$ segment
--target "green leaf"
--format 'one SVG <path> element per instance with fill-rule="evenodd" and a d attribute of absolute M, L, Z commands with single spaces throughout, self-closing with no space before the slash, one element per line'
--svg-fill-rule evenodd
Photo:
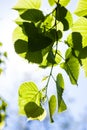
<path fill-rule="evenodd" d="M 82 60 L 82 66 L 84 70 L 86 78 L 87 76 L 87 58 L 83 59 Z"/>
<path fill-rule="evenodd" d="M 35 119 L 39 120 L 43 120 L 45 117 L 44 109 L 40 106 L 39 106 L 34 102 L 31 102 L 27 103 L 24 107 L 25 112 L 29 120 L 37 120 Z"/>
<path fill-rule="evenodd" d="M 59 2 L 62 6 L 66 6 L 70 1 L 71 0 L 59 0 Z M 49 4 L 52 6 L 57 3 L 58 3 L 58 0 L 48 0 Z"/>
<path fill-rule="evenodd" d="M 54 0 L 48 0 L 49 3 L 52 7 L 55 3 L 56 5 L 56 1 Z"/>
<path fill-rule="evenodd" d="M 57 53 L 54 49 L 53 51 L 49 51 L 49 53 L 47 53 L 43 56 L 43 60 L 41 64 L 40 63 L 40 67 L 44 68 L 49 67 L 53 66 L 52 65 L 53 63 L 55 67 L 57 65 L 61 62 L 61 58 L 60 55 L 61 55 L 60 51 L 57 51 Z M 56 56 L 55 54 L 56 52 Z"/>
<path fill-rule="evenodd" d="M 20 15 L 21 18 L 28 21 L 37 22 L 44 19 L 44 15 L 43 15 L 42 11 L 35 9 L 28 9 L 28 10 L 24 12 L 24 13 Z"/>
<path fill-rule="evenodd" d="M 57 20 L 61 22 L 62 22 L 63 26 L 64 26 L 63 30 L 66 31 L 67 30 L 72 26 L 73 22 L 72 15 L 65 7 L 60 5 L 59 3 L 56 9 L 53 13 Z"/>
<path fill-rule="evenodd" d="M 68 35 L 66 43 L 68 46 L 76 50 L 80 50 L 79 51 L 82 49 L 82 37 L 80 33 L 78 32 L 72 32 L 72 33 Z"/>
<path fill-rule="evenodd" d="M 75 14 L 79 16 L 87 16 L 87 0 L 79 0 L 78 5 L 75 11 Z"/>
<path fill-rule="evenodd" d="M 7 59 L 7 52 L 4 52 L 3 54 Z"/>
<path fill-rule="evenodd" d="M 45 33 L 38 33 L 38 31 L 34 24 L 32 23 L 24 23 L 23 26 L 24 24 L 25 31 L 28 37 L 28 42 L 29 50 L 32 52 L 38 51 L 43 49 L 47 47 L 52 44 L 52 39 L 51 39 L 48 37 L 43 34 Z"/>
<path fill-rule="evenodd" d="M 14 46 L 16 53 L 18 53 L 21 57 L 25 58 L 26 54 L 26 53 L 28 50 L 28 39 L 26 35 L 24 34 L 23 29 L 19 26 L 14 30 L 13 34 L 13 38 Z"/>
<path fill-rule="evenodd" d="M 28 43 L 25 41 L 20 39 L 16 41 L 15 42 L 14 46 L 16 53 L 18 53 L 19 54 L 24 53 L 28 51 Z M 20 56 L 21 56 L 22 55 L 20 55 Z"/>
<path fill-rule="evenodd" d="M 62 97 L 61 101 L 60 106 L 58 110 L 59 114 L 60 113 L 66 110 L 67 108 L 67 107 Z"/>
<path fill-rule="evenodd" d="M 57 94 L 58 102 L 58 112 L 61 112 L 66 110 L 67 108 L 65 103 L 62 97 L 64 89 L 64 80 L 61 73 L 60 72 L 57 76 L 56 83 Z"/>
<path fill-rule="evenodd" d="M 64 81 L 63 77 L 61 73 L 60 72 L 57 76 L 57 87 L 64 89 Z"/>
<path fill-rule="evenodd" d="M 72 30 L 74 32 L 79 32 L 82 36 L 82 46 L 85 47 L 87 46 L 87 19 L 83 17 L 79 18 L 73 25 Z"/>
<path fill-rule="evenodd" d="M 0 74 L 2 74 L 3 70 L 4 69 L 0 68 Z"/>
<path fill-rule="evenodd" d="M 48 53 L 47 60 L 48 62 L 52 64 L 53 64 L 57 63 L 55 61 L 55 53 L 54 55 L 53 51 L 51 51 Z"/>
<path fill-rule="evenodd" d="M 38 64 L 42 63 L 43 58 L 42 53 L 41 51 L 37 51 L 33 52 L 29 51 L 26 53 L 25 60 L 26 58 L 29 62 L 33 63 L 37 63 Z"/>
<path fill-rule="evenodd" d="M 51 13 L 50 15 L 46 15 L 44 19 L 41 23 L 40 28 L 44 29 L 42 30 L 45 31 L 43 30 L 48 31 L 50 30 L 48 29 L 52 29 L 55 23 L 55 19 Z"/>
<path fill-rule="evenodd" d="M 16 53 L 17 53 L 23 58 L 27 59 L 29 62 L 36 63 L 41 63 L 42 61 L 43 56 L 42 58 L 42 52 L 40 51 L 33 52 L 29 51 L 28 38 L 25 34 L 23 27 L 24 26 L 20 27 L 19 26 L 14 30 L 13 35 L 14 46 Z"/>
<path fill-rule="evenodd" d="M 70 80 L 72 84 L 77 84 L 78 78 L 79 77 L 80 65 L 78 59 L 71 55 L 68 59 L 66 59 L 66 61 L 64 63 L 61 63 L 61 68 L 63 68 L 66 72 L 67 73 L 70 79 Z M 66 52 L 67 53 L 67 52 Z M 66 55 L 67 55 L 67 54 Z"/>
<path fill-rule="evenodd" d="M 50 98 L 49 103 L 49 107 L 50 117 L 50 121 L 53 122 L 54 122 L 52 117 L 56 109 L 56 99 L 55 95 L 52 95 Z"/>
<path fill-rule="evenodd" d="M 32 102 L 36 103 L 39 107 L 40 106 L 41 94 L 36 85 L 32 82 L 26 82 L 22 83 L 19 89 L 19 96 L 18 100 L 19 104 L 19 113 L 21 114 L 25 114 L 24 108 L 27 103 Z"/>
<path fill-rule="evenodd" d="M 19 16 L 15 19 L 15 23 L 19 25 L 23 25 L 23 22 L 27 22 L 27 21 L 23 19 Z"/>
<path fill-rule="evenodd" d="M 0 46 L 2 46 L 3 45 L 0 41 Z"/>
<path fill-rule="evenodd" d="M 50 31 L 46 32 L 46 35 L 51 38 L 54 42 L 60 40 L 62 37 L 62 31 L 60 30 L 57 31 L 56 29 L 51 29 Z"/>
<path fill-rule="evenodd" d="M 84 59 L 87 58 L 87 46 L 83 48 L 82 48 L 80 52 L 79 57 L 80 59 Z"/>
<path fill-rule="evenodd" d="M 22 27 L 18 26 L 17 26 L 13 32 L 13 42 L 14 42 L 20 39 L 21 40 L 26 41 L 27 43 L 28 39 L 28 38 L 25 34 Z"/>
<path fill-rule="evenodd" d="M 35 9 L 39 9 L 41 5 L 41 0 L 18 0 L 17 4 L 12 8 L 19 11 L 19 12 L 25 10 L 34 8 Z"/>
<path fill-rule="evenodd" d="M 66 6 L 70 1 L 71 0 L 58 0 L 60 1 L 59 2 L 62 6 Z M 57 1 L 59 1 L 57 0 L 55 0 Z"/>

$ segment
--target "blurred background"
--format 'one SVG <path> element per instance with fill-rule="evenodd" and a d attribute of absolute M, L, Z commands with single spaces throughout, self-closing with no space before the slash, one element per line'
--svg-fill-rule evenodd
<path fill-rule="evenodd" d="M 14 21 L 17 17 L 17 15 L 18 15 L 16 11 L 12 10 L 12 7 L 16 4 L 17 0 L 1 0 L 0 3 L 0 40 L 3 44 L 2 48 L 1 46 L 0 48 L 0 52 L 4 52 L 6 51 L 8 56 L 5 60 L 5 62 L 2 66 L 4 70 L 2 74 L 0 76 L 0 96 L 4 100 L 2 101 L 0 97 L 0 108 L 2 107 L 2 102 L 7 103 L 6 108 L 6 110 L 2 112 L 0 109 L 0 115 L 2 113 L 3 115 L 6 114 L 5 125 L 3 122 L 3 127 L 0 126 L 0 130 L 34 130 L 38 129 L 45 130 L 72 130 L 87 130 L 87 80 L 85 77 L 83 70 L 82 69 L 79 77 L 78 86 L 72 86 L 67 78 L 66 74 L 63 75 L 65 75 L 64 80 L 65 78 L 65 89 L 64 94 L 63 96 L 68 108 L 67 111 L 63 112 L 64 113 L 59 114 L 56 112 L 54 116 L 54 120 L 55 122 L 51 124 L 48 115 L 45 120 L 41 122 L 37 121 L 27 121 L 26 117 L 20 116 L 18 113 L 18 89 L 21 83 L 25 81 L 34 81 L 37 85 L 41 87 L 42 83 L 40 82 L 42 78 L 42 77 L 46 75 L 46 73 L 49 73 L 49 70 L 45 70 L 45 71 L 40 69 L 35 65 L 28 64 L 27 62 L 22 59 L 15 53 L 13 44 L 12 39 L 12 33 L 16 25 Z M 73 1 L 71 0 L 70 4 L 66 7 L 73 13 L 73 12 L 77 5 L 78 0 L 77 1 Z M 47 1 L 48 0 L 44 0 L 42 9 L 43 9 L 46 14 L 49 10 L 49 7 Z M 55 67 L 54 72 L 55 73 L 56 72 L 56 68 Z M 53 82 L 51 86 L 54 86 Z"/>

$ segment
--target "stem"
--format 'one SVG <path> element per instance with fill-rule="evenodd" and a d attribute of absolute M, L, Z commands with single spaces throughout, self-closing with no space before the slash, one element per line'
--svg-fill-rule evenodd
<path fill-rule="evenodd" d="M 46 86 L 46 95 L 47 93 L 47 89 L 50 81 L 51 75 L 54 80 L 55 80 L 52 74 L 53 69 L 54 65 L 53 63 L 52 65 L 49 76 Z M 56 40 L 58 36 L 57 35 L 57 24 L 59 23 L 56 22 L 56 18 L 55 21 L 54 27 L 56 28 L 55 38 Z M 58 47 L 58 41 L 56 41 L 56 51 L 54 57 L 55 58 L 57 53 Z M 57 8 L 55 8 L 56 14 L 55 14 L 57 18 Z M 57 5 L 58 7 L 58 4 Z M 53 9 L 53 11 L 54 11 L 54 10 Z"/>

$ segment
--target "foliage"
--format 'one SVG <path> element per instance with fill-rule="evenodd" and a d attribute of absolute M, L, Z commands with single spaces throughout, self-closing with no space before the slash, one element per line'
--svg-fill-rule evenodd
<path fill-rule="evenodd" d="M 3 45 L 0 41 L 0 73 L 1 75 L 4 69 L 3 66 L 4 63 L 5 65 L 5 61 L 7 58 L 7 52 L 5 52 L 1 51 Z"/>
<path fill-rule="evenodd" d="M 49 14 L 44 15 L 44 12 L 40 9 L 42 0 L 18 0 L 17 4 L 12 8 L 16 10 L 17 10 L 19 14 L 19 16 L 15 21 L 18 25 L 16 29 L 14 30 L 13 35 L 13 39 L 15 51 L 23 58 L 25 58 L 30 63 L 34 63 L 38 64 L 38 66 L 44 69 L 49 67 L 50 68 L 50 72 L 48 76 L 44 77 L 43 79 L 47 81 L 45 87 L 38 91 L 38 87 L 32 82 L 26 82 L 21 85 L 19 89 L 19 108 L 20 114 L 24 114 L 25 115 L 30 119 L 36 119 L 41 120 L 45 118 L 46 114 L 46 113 L 43 107 L 43 103 L 48 102 L 50 117 L 50 121 L 53 122 L 53 117 L 52 117 L 57 107 L 59 113 L 67 109 L 67 107 L 62 96 L 63 95 L 64 87 L 64 81 L 63 77 L 61 73 L 57 73 L 56 77 L 53 74 L 53 68 L 56 66 L 60 66 L 66 72 L 69 77 L 71 84 L 76 85 L 78 85 L 78 79 L 81 67 L 84 69 L 86 77 L 87 75 L 87 22 L 87 1 L 85 0 L 79 0 L 79 2 L 76 11 L 75 9 L 75 14 L 80 17 L 73 23 L 73 19 L 74 19 L 71 13 L 67 8 L 66 5 L 69 4 L 70 0 L 48 0 L 50 6 L 54 6 Z M 56 96 L 52 95 L 49 100 L 47 93 L 48 88 L 51 77 L 54 80 L 56 88 L 57 93 Z M 67 48 L 65 53 L 65 57 L 61 56 L 63 52 L 60 52 L 59 47 L 58 47 L 61 41 L 63 42 L 63 44 L 61 43 L 63 47 L 67 44 Z M 71 30 L 69 34 L 66 38 L 66 40 L 62 41 L 63 39 L 64 34 Z"/>
<path fill-rule="evenodd" d="M 4 99 L 0 97 L 0 128 L 1 130 L 5 123 L 6 113 L 6 111 L 7 103 L 3 100 Z"/>

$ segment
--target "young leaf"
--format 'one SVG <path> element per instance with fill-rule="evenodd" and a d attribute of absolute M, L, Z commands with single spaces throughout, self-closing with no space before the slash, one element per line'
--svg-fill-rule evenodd
<path fill-rule="evenodd" d="M 67 108 L 65 103 L 62 97 L 62 96 L 64 89 L 64 80 L 61 73 L 60 72 L 57 76 L 56 81 L 56 87 L 57 91 L 58 105 L 58 112 L 61 112 L 66 110 L 66 108 Z"/>
<path fill-rule="evenodd" d="M 28 102 L 24 107 L 25 112 L 27 116 L 28 120 L 40 120 L 40 121 L 44 119 L 46 115 L 45 116 L 45 112 L 44 109 L 40 106 L 39 106 L 34 102 Z"/>
<path fill-rule="evenodd" d="M 75 14 L 79 16 L 87 16 L 87 0 L 79 0 L 78 5 L 75 11 Z"/>
<path fill-rule="evenodd" d="M 25 105 L 30 102 L 34 102 L 35 103 L 39 106 L 40 106 L 41 94 L 36 85 L 32 82 L 25 82 L 23 83 L 22 83 L 19 89 L 19 100 L 18 98 L 19 106 L 19 113 L 21 114 L 25 114 L 24 109 Z"/>
<path fill-rule="evenodd" d="M 49 103 L 49 107 L 50 119 L 51 122 L 54 122 L 52 117 L 56 109 L 56 99 L 55 95 L 52 95 L 50 98 Z"/>

